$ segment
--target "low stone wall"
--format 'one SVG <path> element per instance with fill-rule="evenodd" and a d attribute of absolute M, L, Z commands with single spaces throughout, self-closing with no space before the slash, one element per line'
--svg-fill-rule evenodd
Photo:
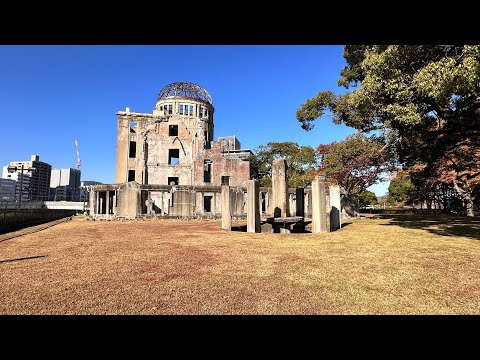
<path fill-rule="evenodd" d="M 42 209 L 4 209 L 0 211 L 0 233 L 11 231 L 17 228 L 39 224 L 75 215 L 76 210 L 43 209 Z"/>
<path fill-rule="evenodd" d="M 135 217 L 125 217 L 109 215 L 102 214 L 88 217 L 87 220 L 100 221 L 114 221 L 137 220 L 167 220 L 171 219 L 176 220 L 215 220 L 217 221 L 222 219 L 221 214 L 202 214 L 179 216 L 181 215 L 171 215 L 149 214 L 138 215 Z M 233 221 L 240 220 L 246 220 L 248 216 L 244 215 L 236 215 L 231 217 Z"/>

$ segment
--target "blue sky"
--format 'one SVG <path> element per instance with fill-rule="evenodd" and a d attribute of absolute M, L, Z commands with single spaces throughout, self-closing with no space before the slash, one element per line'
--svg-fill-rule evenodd
<path fill-rule="evenodd" d="M 202 86 L 211 94 L 215 110 L 215 141 L 219 136 L 236 135 L 244 148 L 254 149 L 270 141 L 274 142 L 291 141 L 314 147 L 342 139 L 356 131 L 343 125 L 334 125 L 327 116 L 316 121 L 314 131 L 303 131 L 295 117 L 295 112 L 302 103 L 322 90 L 330 89 L 336 92 L 345 92 L 344 88 L 337 85 L 340 70 L 345 64 L 342 54 L 343 46 L 323 45 L 293 46 L 240 45 L 188 46 L 184 45 L 172 46 L 159 45 L 141 46 L 72 46 L 0 46 L 0 93 L 2 128 L 0 140 L 0 165 L 5 166 L 11 161 L 29 160 L 31 154 L 39 154 L 41 160 L 51 164 L 55 168 L 76 167 L 76 157 L 74 138 L 78 140 L 82 164 L 82 179 L 113 183 L 115 175 L 116 135 L 116 112 L 129 107 L 132 112 L 152 112 L 158 92 L 164 86 L 175 81 L 190 81 Z M 386 193 L 388 182 L 370 187 L 378 196 Z"/>

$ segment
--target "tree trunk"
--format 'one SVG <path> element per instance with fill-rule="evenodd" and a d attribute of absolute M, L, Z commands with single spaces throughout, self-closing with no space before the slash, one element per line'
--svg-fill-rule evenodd
<path fill-rule="evenodd" d="M 466 215 L 470 217 L 473 217 L 474 215 L 474 211 L 473 200 L 471 194 L 469 194 L 465 201 L 466 201 Z"/>
<path fill-rule="evenodd" d="M 466 209 L 466 216 L 471 217 L 475 216 L 474 215 L 473 206 L 473 202 L 472 191 L 469 189 L 461 189 L 458 185 L 456 181 L 454 181 L 453 184 L 455 190 L 463 201 L 465 205 Z"/>

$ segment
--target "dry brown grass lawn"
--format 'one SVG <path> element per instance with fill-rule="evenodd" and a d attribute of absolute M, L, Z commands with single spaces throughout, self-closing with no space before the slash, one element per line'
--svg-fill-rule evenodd
<path fill-rule="evenodd" d="M 323 234 L 249 234 L 222 230 L 218 221 L 160 221 L 97 222 L 75 219 L 38 232 L 0 242 L 0 314 L 480 314 L 480 234 L 479 220 L 459 220 L 453 228 L 448 221 L 419 222 L 419 219 L 382 220 L 362 219 L 352 221 L 339 232 Z"/>

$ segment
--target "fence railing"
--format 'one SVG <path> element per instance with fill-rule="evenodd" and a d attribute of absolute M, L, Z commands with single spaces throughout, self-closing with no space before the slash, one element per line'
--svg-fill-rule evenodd
<path fill-rule="evenodd" d="M 0 233 L 12 231 L 18 228 L 35 225 L 54 220 L 75 215 L 78 211 L 74 210 L 35 208 L 24 208 L 20 209 L 0 208 Z"/>

